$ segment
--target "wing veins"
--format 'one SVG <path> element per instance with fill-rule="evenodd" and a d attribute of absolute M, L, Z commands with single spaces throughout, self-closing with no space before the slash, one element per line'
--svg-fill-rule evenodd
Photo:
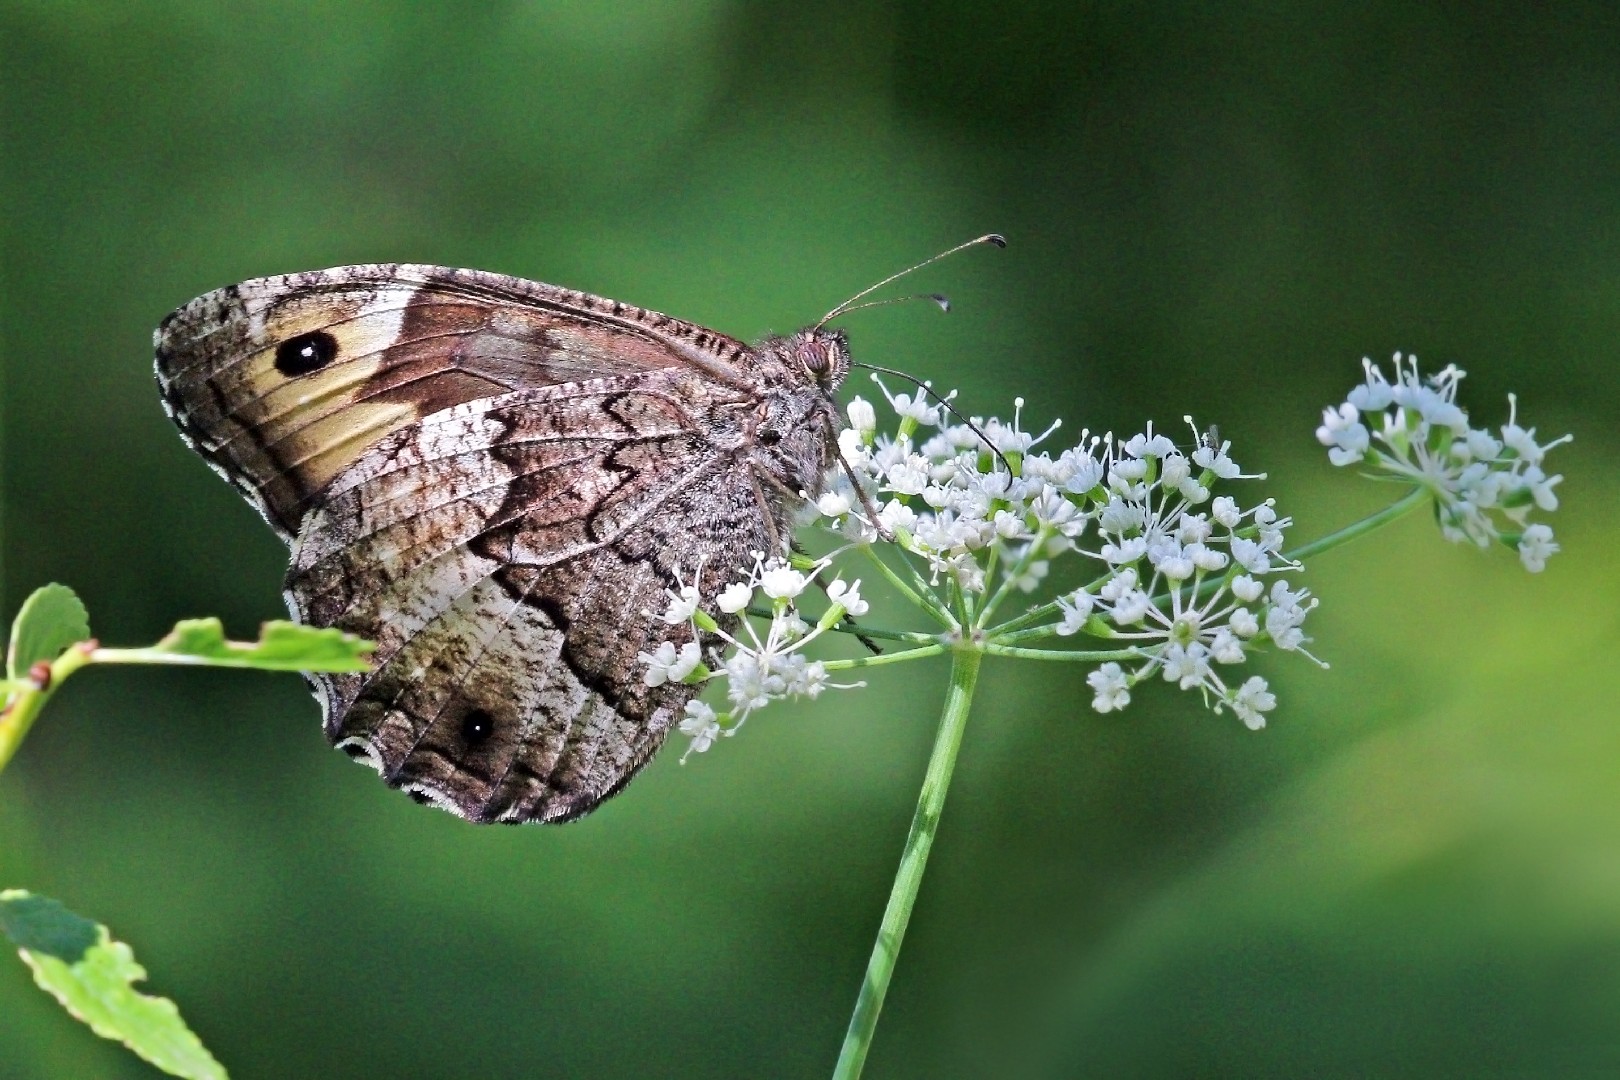
<path fill-rule="evenodd" d="M 723 460 L 723 455 L 716 454 L 701 462 L 676 482 L 668 485 L 630 520 L 610 534 L 574 547 L 545 562 L 525 562 L 512 564 L 542 568 L 555 567 L 600 550 L 617 542 L 628 532 L 685 486 L 686 482 L 696 480 Z M 300 573 L 328 564 L 331 559 L 340 557 L 350 549 L 340 547 L 306 568 L 300 568 Z M 521 511 L 492 524 L 485 522 L 480 525 L 484 533 L 521 519 L 525 512 Z M 356 603 L 352 601 L 329 621 L 330 626 L 354 610 Z M 409 544 L 399 549 L 394 558 L 425 546 L 425 542 Z M 459 541 L 446 549 L 446 553 L 465 547 L 469 541 L 482 533 Z M 428 562 L 441 557 L 436 554 Z M 414 568 L 406 573 L 415 573 Z"/>

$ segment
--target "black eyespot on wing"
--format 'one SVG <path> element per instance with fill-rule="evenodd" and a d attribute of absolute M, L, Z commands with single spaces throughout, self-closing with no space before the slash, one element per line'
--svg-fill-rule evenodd
<path fill-rule="evenodd" d="M 475 709 L 468 712 L 461 722 L 461 732 L 464 742 L 469 746 L 476 746 L 484 742 L 493 734 L 494 718 L 487 710 Z"/>
<path fill-rule="evenodd" d="M 277 347 L 274 367 L 283 374 L 292 377 L 308 374 L 323 368 L 337 356 L 338 343 L 332 335 L 324 331 L 314 331 L 285 340 Z"/>

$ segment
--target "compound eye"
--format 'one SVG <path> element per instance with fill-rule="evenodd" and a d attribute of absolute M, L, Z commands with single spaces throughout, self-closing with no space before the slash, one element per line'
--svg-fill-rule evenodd
<path fill-rule="evenodd" d="M 825 374 L 830 369 L 830 359 L 827 347 L 822 342 L 807 342 L 801 349 L 801 361 L 809 372 L 815 375 Z"/>
<path fill-rule="evenodd" d="M 773 428 L 766 427 L 761 429 L 757 432 L 756 436 L 760 444 L 766 446 L 773 446 L 781 442 L 782 436 L 781 432 Z"/>

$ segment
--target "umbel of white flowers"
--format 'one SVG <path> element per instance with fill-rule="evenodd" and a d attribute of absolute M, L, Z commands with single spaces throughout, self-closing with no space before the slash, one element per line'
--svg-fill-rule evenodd
<path fill-rule="evenodd" d="M 1318 601 L 1284 577 L 1302 568 L 1281 554 L 1291 519 L 1279 515 L 1271 498 L 1247 503 L 1217 489 L 1264 476 L 1243 473 L 1225 444 L 1192 428 L 1194 445 L 1187 452 L 1151 428 L 1123 440 L 1083 432 L 1075 445 L 1055 451 L 1044 447 L 1059 425 L 1036 435 L 1022 429 L 1020 398 L 1010 423 L 992 417 L 961 424 L 923 395 L 893 394 L 882 388 L 894 420 L 880 432 L 875 406 L 857 396 L 838 442 L 843 464 L 829 474 L 824 493 L 804 507 L 803 522 L 831 533 L 838 545 L 828 556 L 798 566 L 759 556 L 748 574 L 711 599 L 689 586 L 671 594 L 663 619 L 718 635 L 725 647 L 705 659 L 696 645 L 665 642 L 642 657 L 647 682 L 722 680 L 726 707 L 692 701 L 679 726 L 700 753 L 770 702 L 859 685 L 831 682 L 830 675 L 860 661 L 808 659 L 805 648 L 868 610 L 858 581 L 842 576 L 851 559 L 864 559 L 933 623 L 929 631 L 905 634 L 884 662 L 938 654 L 940 646 L 1002 648 L 1097 664 L 1087 677 L 1093 709 L 1103 714 L 1127 707 L 1136 684 L 1155 677 L 1198 693 L 1217 714 L 1229 709 L 1250 729 L 1260 729 L 1277 702 L 1263 677 L 1228 675 L 1263 646 L 1310 656 L 1302 624 Z M 1536 571 L 1557 547 L 1545 525 L 1525 525 L 1528 508 L 1557 505 L 1540 464 L 1546 449 L 1511 419 L 1499 438 L 1471 430 L 1453 398 L 1462 373 L 1451 367 L 1426 382 L 1398 360 L 1394 385 L 1368 363 L 1366 379 L 1317 431 L 1336 465 L 1360 462 L 1433 491 L 1446 536 L 1514 542 L 1526 566 Z M 799 602 L 816 579 L 825 581 L 826 604 L 819 617 L 802 615 Z M 747 612 L 735 633 L 723 633 L 714 616 Z M 1361 421 L 1384 408 L 1380 431 L 1373 435 Z M 1078 639 L 1095 640 L 1102 654 L 1074 649 Z M 1059 577 L 1085 584 L 1058 589 Z M 1002 611 L 1017 598 L 1023 610 Z"/>
<path fill-rule="evenodd" d="M 1517 399 L 1509 394 L 1509 419 L 1496 433 L 1470 425 L 1468 414 L 1455 400 L 1465 372 L 1452 365 L 1427 378 L 1420 376 L 1416 357 L 1396 354 L 1393 361 L 1395 379 L 1391 383 L 1371 360 L 1362 360 L 1366 377 L 1340 405 L 1326 409 L 1316 438 L 1329 449 L 1329 460 L 1338 467 L 1359 464 L 1384 477 L 1419 485 L 1433 493 L 1442 534 L 1454 543 L 1467 539 L 1484 548 L 1497 541 L 1517 549 L 1525 569 L 1538 573 L 1559 549 L 1550 526 L 1526 521 L 1533 510 L 1554 511 L 1559 503 L 1554 489 L 1563 476 L 1546 474 L 1542 466 L 1547 451 L 1572 439 L 1568 434 L 1538 445 L 1534 430 L 1517 424 Z"/>

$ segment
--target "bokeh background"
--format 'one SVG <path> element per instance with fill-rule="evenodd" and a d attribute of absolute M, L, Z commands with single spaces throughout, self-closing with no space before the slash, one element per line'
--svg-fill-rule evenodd
<path fill-rule="evenodd" d="M 0 12 L 4 617 L 38 583 L 71 583 L 109 644 L 150 642 L 180 617 L 218 613 L 239 637 L 279 614 L 284 551 L 254 513 L 184 448 L 159 408 L 149 369 L 151 327 L 192 295 L 246 277 L 360 261 L 411 260 L 486 268 L 588 289 L 749 336 L 803 325 L 861 286 L 967 237 L 996 228 L 1012 247 L 958 256 L 912 282 L 953 296 L 955 313 L 891 306 L 847 321 L 858 356 L 959 387 L 970 410 L 1003 412 L 1022 393 L 1030 422 L 1123 429 L 1215 421 L 1309 538 L 1373 510 L 1393 492 L 1329 467 L 1311 435 L 1321 408 L 1396 349 L 1464 367 L 1475 419 L 1503 420 L 1510 390 L 1543 435 L 1573 430 L 1556 527 L 1566 552 L 1534 578 L 1510 554 L 1445 546 L 1422 515 L 1309 567 L 1322 672 L 1292 656 L 1261 661 L 1282 702 L 1262 735 L 1157 685 L 1122 715 L 1091 714 L 1080 670 L 989 663 L 929 873 L 868 1067 L 871 1077 L 1620 1076 L 1620 724 L 1615 701 L 1620 368 L 1620 20 L 1612 5 L 1182 5 L 915 3 L 86 3 L 4 0 Z M 944 664 L 879 671 L 866 692 L 764 717 L 684 769 L 668 752 L 622 797 L 567 828 L 481 829 L 411 804 L 326 747 L 299 679 L 224 672 L 93 670 L 70 683 L 0 781 L 0 885 L 29 886 L 112 926 L 236 1077 L 821 1077 L 831 1070 L 909 819 L 943 689 Z M 16 964 L 0 963 L 0 1076 L 142 1077 L 150 1069 L 66 1018 Z"/>

